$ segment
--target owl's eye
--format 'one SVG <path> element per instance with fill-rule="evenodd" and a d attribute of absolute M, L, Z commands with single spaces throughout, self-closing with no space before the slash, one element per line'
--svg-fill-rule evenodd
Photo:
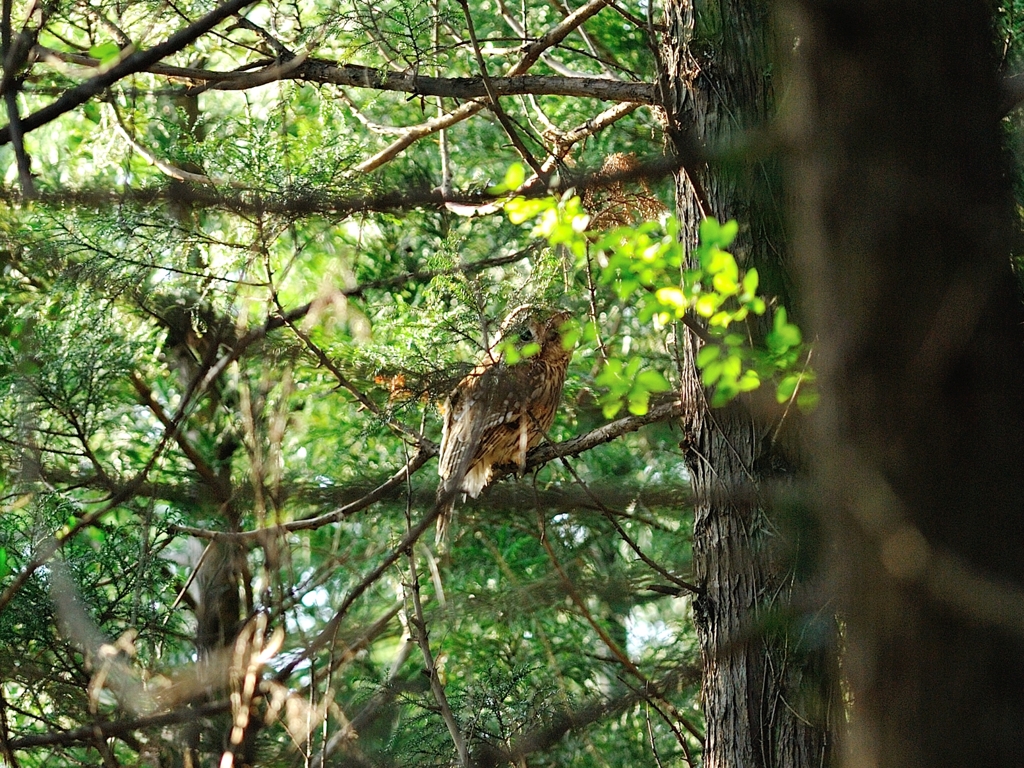
<path fill-rule="evenodd" d="M 519 335 L 519 340 L 526 342 L 533 340 L 534 336 L 532 329 L 524 329 Z"/>

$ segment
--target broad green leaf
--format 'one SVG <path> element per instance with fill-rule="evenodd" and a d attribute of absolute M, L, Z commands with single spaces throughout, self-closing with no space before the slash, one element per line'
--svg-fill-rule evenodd
<path fill-rule="evenodd" d="M 721 227 L 717 219 L 712 216 L 708 216 L 699 224 L 699 243 L 708 245 L 717 244 Z"/>
<path fill-rule="evenodd" d="M 629 398 L 628 411 L 634 415 L 641 416 L 646 414 L 649 409 L 649 392 L 643 390 L 631 394 Z"/>
<path fill-rule="evenodd" d="M 579 342 L 584 332 L 582 328 L 577 323 L 567 323 L 565 328 L 560 331 L 562 345 L 563 349 L 570 350 L 574 349 Z"/>
<path fill-rule="evenodd" d="M 733 353 L 725 357 L 722 362 L 723 366 L 722 376 L 730 381 L 737 381 L 742 371 L 742 359 L 739 354 Z"/>
<path fill-rule="evenodd" d="M 740 334 L 736 333 L 728 333 L 723 340 L 729 347 L 738 347 L 746 342 L 746 338 Z"/>
<path fill-rule="evenodd" d="M 713 361 L 718 359 L 721 353 L 720 347 L 716 344 L 706 344 L 697 352 L 696 361 L 699 368 L 705 368 Z"/>
<path fill-rule="evenodd" d="M 745 274 L 742 281 L 744 300 L 748 301 L 753 297 L 757 290 L 759 282 L 759 275 L 756 268 L 751 268 Z"/>
<path fill-rule="evenodd" d="M 696 300 L 695 309 L 698 314 L 706 318 L 711 317 L 718 308 L 720 301 L 719 297 L 713 294 L 703 294 Z"/>
<path fill-rule="evenodd" d="M 670 391 L 672 387 L 671 383 L 658 371 L 652 369 L 648 369 L 639 373 L 636 380 L 638 385 L 648 392 L 659 392 Z"/>
<path fill-rule="evenodd" d="M 601 398 L 600 402 L 602 405 L 602 413 L 607 420 L 615 417 L 621 409 L 622 406 L 621 397 L 611 397 L 607 395 Z"/>
<path fill-rule="evenodd" d="M 724 271 L 715 274 L 712 280 L 713 286 L 720 294 L 731 295 L 737 292 L 739 287 L 733 275 Z"/>
<path fill-rule="evenodd" d="M 678 310 L 684 310 L 688 303 L 684 294 L 680 288 L 673 286 L 661 288 L 657 290 L 655 295 L 657 300 L 663 304 L 674 308 Z"/>
<path fill-rule="evenodd" d="M 524 183 L 526 176 L 525 167 L 520 163 L 514 163 L 507 169 L 503 182 L 503 186 L 505 191 L 517 189 Z"/>
<path fill-rule="evenodd" d="M 706 387 L 714 386 L 717 381 L 721 378 L 723 371 L 723 363 L 719 360 L 713 360 L 703 367 L 702 374 L 702 380 Z"/>
<path fill-rule="evenodd" d="M 543 212 L 549 211 L 554 203 L 549 199 L 542 199 L 517 197 L 504 203 L 504 209 L 510 221 L 514 224 L 519 225 L 536 218 Z"/>
<path fill-rule="evenodd" d="M 802 340 L 802 334 L 797 326 L 787 322 L 787 315 L 785 307 L 780 306 L 776 312 L 773 322 L 773 330 L 766 336 L 766 344 L 774 353 L 781 354 L 794 347 L 798 346 Z"/>
<path fill-rule="evenodd" d="M 800 409 L 806 411 L 811 411 L 818 405 L 820 398 L 820 394 L 812 388 L 801 388 L 798 393 L 796 402 Z"/>
<path fill-rule="evenodd" d="M 520 356 L 523 358 L 529 358 L 538 354 L 541 350 L 540 343 L 532 342 L 523 346 L 519 351 Z"/>
<path fill-rule="evenodd" d="M 642 363 L 641 358 L 635 356 L 630 359 L 623 373 L 624 377 L 631 380 L 636 377 Z"/>
<path fill-rule="evenodd" d="M 730 246 L 737 236 L 739 227 L 738 223 L 735 219 L 731 219 L 721 226 L 719 234 L 721 247 L 726 248 Z"/>
<path fill-rule="evenodd" d="M 780 382 L 777 389 L 776 394 L 777 402 L 782 403 L 791 399 L 800 382 L 800 376 L 797 374 L 791 374 L 783 378 Z"/>
<path fill-rule="evenodd" d="M 713 327 L 724 328 L 728 328 L 728 327 L 734 319 L 733 313 L 725 311 L 720 311 L 712 315 L 709 319 L 709 325 Z"/>
<path fill-rule="evenodd" d="M 756 371 L 752 369 L 747 369 L 737 382 L 737 388 L 742 392 L 751 391 L 758 388 L 761 382 L 760 378 Z"/>
<path fill-rule="evenodd" d="M 121 54 L 121 49 L 116 43 L 112 41 L 111 41 L 94 46 L 89 49 L 89 55 L 94 58 L 98 59 L 101 65 L 105 65 L 117 60 Z"/>

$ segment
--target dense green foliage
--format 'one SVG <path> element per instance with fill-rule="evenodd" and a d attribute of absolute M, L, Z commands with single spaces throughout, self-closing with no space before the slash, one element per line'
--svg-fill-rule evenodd
<path fill-rule="evenodd" d="M 708 335 L 698 362 L 716 405 L 775 377 L 777 399 L 812 405 L 805 339 L 771 298 L 757 295 L 758 276 L 729 251 L 738 225 L 707 221 L 698 256 L 703 272 L 685 269 L 661 176 L 593 179 L 610 157 L 626 169 L 662 151 L 661 121 L 627 86 L 654 83 L 658 72 L 648 7 L 591 5 L 584 27 L 564 25 L 574 10 L 557 3 L 431 2 L 256 3 L 154 63 L 99 81 L 213 10 L 211 3 L 53 1 L 14 4 L 2 18 L 7 119 L 17 112 L 28 127 L 22 140 L 8 130 L 0 151 L 4 212 L 0 222 L 0 741 L 18 765 L 185 765 L 193 748 L 204 766 L 236 751 L 235 764 L 486 765 L 618 766 L 696 764 L 701 751 L 700 670 L 690 611 L 691 508 L 674 403 L 685 323 Z M 527 302 L 563 307 L 578 320 L 564 400 L 548 439 L 566 449 L 458 507 L 447 552 L 427 537 L 435 505 L 438 404 L 479 358 L 507 310 Z M 587 76 L 586 82 L 489 99 L 457 90 L 509 74 Z M 376 85 L 405 76 L 446 78 L 447 95 L 341 84 L 345 76 Z M 1011 5 L 1000 18 L 1008 70 L 1019 71 L 1020 11 Z M 91 81 L 92 93 L 35 125 L 39 111 Z M 583 194 L 541 202 L 537 175 L 563 193 L 578 183 Z M 745 321 L 773 309 L 765 338 L 753 338 Z M 591 93 L 609 83 L 621 86 L 614 107 Z M 715 45 L 714 24 L 697 30 Z"/>
<path fill-rule="evenodd" d="M 478 500 L 459 506 L 450 549 L 441 556 L 429 541 L 401 542 L 434 508 L 437 403 L 475 360 L 506 310 L 525 301 L 563 306 L 583 321 L 561 410 L 549 437 L 556 442 L 604 425 L 602 372 L 608 359 L 640 358 L 661 391 L 674 380 L 672 351 L 627 295 L 594 278 L 592 256 L 546 242 L 501 214 L 465 218 L 429 197 L 438 186 L 471 196 L 502 177 L 516 158 L 499 123 L 478 118 L 453 124 L 443 139 L 451 160 L 442 160 L 435 133 L 369 173 L 356 168 L 404 130 L 437 115 L 437 100 L 324 84 L 292 65 L 301 58 L 450 76 L 478 74 L 460 5 L 388 3 L 256 6 L 147 71 L 121 79 L 94 99 L 25 135 L 31 188 L 20 177 L 10 144 L 3 151 L 9 208 L 2 221 L 0 385 L 0 593 L 0 719 L 18 764 L 132 764 L 141 758 L 179 765 L 190 744 L 216 762 L 226 745 L 262 765 L 294 764 L 323 755 L 360 764 L 447 765 L 457 752 L 444 709 L 472 755 L 518 750 L 551 765 L 674 763 L 699 750 L 698 673 L 685 589 L 672 581 L 689 574 L 689 513 L 675 430 L 656 424 L 494 486 Z M 157 44 L 211 8 L 147 3 L 101 5 L 54 3 L 25 27 L 39 38 L 18 102 L 22 117 L 132 52 Z M 547 52 L 535 71 L 619 72 L 628 79 L 653 79 L 653 57 L 638 22 L 605 9 L 578 36 Z M 508 116 L 541 161 L 563 135 L 601 111 L 595 99 L 533 96 L 501 99 Z M 504 22 L 491 2 L 473 6 L 474 31 L 493 77 L 520 57 L 518 22 L 535 35 L 557 25 L 564 15 L 547 3 L 509 10 Z M 641 109 L 577 146 L 565 141 L 560 174 L 598 167 L 610 152 L 658 152 L 657 122 Z M 269 86 L 240 81 L 223 90 L 200 72 L 264 69 Z M 242 721 L 243 745 L 231 742 L 231 715 Z M 440 698 L 423 671 L 433 666 L 443 690 Z M 78 729 L 99 721 L 108 740 Z M 246 669 L 260 680 L 247 694 L 242 683 Z M 213 540 L 208 532 L 265 534 Z"/>

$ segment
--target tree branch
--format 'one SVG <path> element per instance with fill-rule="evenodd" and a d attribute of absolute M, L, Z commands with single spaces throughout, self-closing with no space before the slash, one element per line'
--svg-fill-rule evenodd
<path fill-rule="evenodd" d="M 439 130 L 446 128 L 470 117 L 485 107 L 484 101 L 474 101 L 463 105 L 443 118 L 439 118 L 410 128 L 408 133 L 371 158 L 357 166 L 356 170 L 367 173 L 379 167 L 395 157 L 418 140 Z M 539 58 L 543 52 L 559 43 L 571 32 L 605 7 L 611 0 L 591 0 L 550 30 L 543 36 L 529 46 L 522 57 L 507 73 L 508 78 L 523 75 Z"/>
<path fill-rule="evenodd" d="M 11 750 L 20 750 L 43 745 L 68 746 L 83 742 L 92 742 L 98 737 L 104 738 L 119 737 L 144 728 L 182 723 L 227 711 L 231 708 L 229 702 L 222 701 L 174 710 L 170 712 L 127 720 L 103 721 L 68 731 L 33 735 L 11 740 L 9 746 Z"/>
<path fill-rule="evenodd" d="M 171 533 L 183 533 L 205 539 L 222 539 L 234 541 L 244 541 L 261 540 L 272 535 L 305 530 L 314 530 L 324 526 L 338 522 L 367 507 L 384 497 L 392 490 L 398 487 L 417 471 L 432 457 L 438 454 L 437 444 L 424 439 L 423 446 L 405 465 L 383 483 L 359 499 L 330 512 L 318 516 L 296 520 L 265 528 L 241 532 L 213 531 L 199 528 L 176 525 L 168 526 Z"/>
<path fill-rule="evenodd" d="M 472 47 L 489 101 L 493 112 L 509 137 L 513 145 L 519 153 L 536 174 L 543 175 L 541 167 L 525 145 L 500 103 L 498 95 L 493 86 L 480 48 L 471 14 L 467 0 L 458 0 L 463 12 Z"/>
<path fill-rule="evenodd" d="M 630 416 L 608 423 L 589 432 L 559 443 L 546 443 L 528 453 L 524 471 L 535 469 L 555 459 L 570 456 L 575 456 L 611 441 L 627 433 L 634 432 L 647 425 L 681 417 L 685 411 L 685 406 L 681 401 L 676 400 L 650 409 L 647 414 L 640 416 Z M 496 467 L 495 480 L 517 471 L 515 466 Z"/>
<path fill-rule="evenodd" d="M 230 0 L 192 24 L 174 34 L 164 42 L 149 49 L 138 51 L 127 56 L 109 69 L 65 92 L 49 105 L 23 118 L 21 122 L 22 131 L 26 133 L 44 125 L 87 101 L 124 77 L 146 69 L 168 56 L 179 51 L 223 21 L 251 4 L 254 0 Z M 0 129 L 0 146 L 12 141 L 11 126 Z"/>
<path fill-rule="evenodd" d="M 174 525 L 169 528 L 170 532 L 183 533 L 206 539 L 228 539 L 234 541 L 249 541 L 280 533 L 311 530 L 340 521 L 378 501 L 405 481 L 439 451 L 437 445 L 424 438 L 421 447 L 409 462 L 383 483 L 359 499 L 323 515 L 288 522 L 273 527 L 241 532 L 226 532 Z M 653 408 L 645 415 L 622 418 L 584 434 L 556 444 L 545 444 L 532 451 L 527 457 L 525 471 L 538 468 L 555 459 L 578 455 L 647 425 L 680 417 L 684 412 L 684 405 L 678 400 Z M 514 466 L 497 467 L 493 482 L 519 470 Z"/>
<path fill-rule="evenodd" d="M 308 60 L 305 64 L 287 77 L 325 84 L 400 92 L 418 96 L 438 96 L 462 99 L 476 99 L 488 96 L 483 77 L 427 77 L 414 72 L 382 71 L 378 68 L 353 65 L 341 65 L 321 60 Z M 603 78 L 580 76 L 511 75 L 489 78 L 494 93 L 499 96 L 535 94 L 594 98 L 609 101 L 654 104 L 658 100 L 654 84 L 622 82 Z M 211 88 L 231 88 L 231 79 L 224 79 Z"/>
<path fill-rule="evenodd" d="M 316 83 L 403 93 L 415 96 L 437 96 L 461 99 L 475 99 L 487 97 L 487 90 L 482 77 L 437 77 L 352 64 L 342 64 L 322 59 L 306 59 L 288 67 L 288 62 L 279 63 L 267 60 L 252 63 L 239 70 L 225 71 L 157 64 L 144 68 L 150 74 L 197 83 L 205 90 L 241 90 L 274 80 L 298 80 Z M 530 95 L 556 95 L 641 104 L 654 104 L 659 101 L 655 84 L 640 82 L 624 82 L 601 77 L 560 75 L 515 75 L 489 78 L 493 90 L 499 96 Z M 36 44 L 33 54 L 42 59 L 52 58 L 88 67 L 100 68 L 101 61 L 88 55 L 61 52 Z M 253 81 L 252 76 L 258 76 L 262 82 Z"/>
<path fill-rule="evenodd" d="M 241 215 L 275 214 L 297 218 L 312 215 L 329 215 L 337 217 L 370 212 L 390 212 L 419 208 L 442 209 L 449 205 L 480 206 L 505 200 L 507 195 L 484 192 L 459 192 L 446 196 L 436 189 L 424 187 L 403 189 L 372 196 L 346 197 L 326 191 L 288 195 L 288 191 L 267 190 L 221 191 L 212 187 L 179 187 L 170 192 L 166 187 L 154 186 L 149 188 L 112 190 L 105 189 L 63 190 L 56 192 L 40 191 L 36 199 L 43 205 L 66 206 L 90 206 L 123 205 L 129 201 L 139 205 L 159 205 L 171 199 L 201 207 L 217 208 Z M 690 154 L 659 156 L 647 160 L 626 171 L 611 174 L 597 171 L 572 173 L 546 189 L 538 184 L 516 191 L 525 196 L 558 195 L 572 187 L 581 192 L 619 182 L 627 183 L 641 179 L 651 181 L 664 178 L 682 167 L 707 162 L 709 158 L 696 147 Z M 0 201 L 17 201 L 10 191 L 0 187 Z M 604 114 L 607 119 L 614 120 L 616 114 Z M 357 170 L 371 162 L 365 161 Z M 476 101 L 468 106 L 480 106 Z"/>

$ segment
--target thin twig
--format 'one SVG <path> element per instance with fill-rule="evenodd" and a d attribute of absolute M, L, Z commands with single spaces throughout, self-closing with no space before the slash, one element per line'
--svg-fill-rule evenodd
<path fill-rule="evenodd" d="M 165 429 L 147 462 L 130 481 L 110 494 L 103 505 L 85 514 L 59 535 L 46 538 L 39 546 L 36 555 L 12 581 L 0 596 L 0 611 L 2 611 L 35 572 L 68 542 L 84 529 L 93 525 L 118 506 L 134 496 L 165 449 L 180 428 L 195 399 L 207 390 L 208 385 L 206 375 L 211 366 L 215 348 L 211 347 L 211 352 L 204 357 L 197 372 L 190 381 L 181 398 L 181 403 Z"/>
<path fill-rule="evenodd" d="M 179 181 L 199 184 L 218 185 L 228 185 L 242 188 L 242 184 L 187 171 L 162 160 L 140 143 L 128 130 L 119 111 L 111 100 L 109 105 L 114 118 L 114 126 L 118 133 L 125 139 L 135 152 L 142 156 L 145 160 L 166 175 Z"/>
<path fill-rule="evenodd" d="M 498 96 L 491 82 L 475 31 L 475 27 L 467 0 L 458 0 L 464 14 L 471 43 L 477 63 L 492 110 L 516 149 L 523 158 L 538 176 L 544 175 L 540 165 L 525 145 L 508 116 L 500 104 Z"/>
<path fill-rule="evenodd" d="M 22 125 L 17 102 L 18 83 L 16 69 L 21 66 L 21 62 L 17 61 L 13 51 L 11 23 L 12 0 L 2 0 L 2 19 L 0 19 L 0 60 L 2 60 L 4 81 L 10 84 L 3 93 L 9 121 L 9 129 L 14 152 L 23 196 L 27 199 L 35 197 L 36 192 L 31 173 L 31 162 L 24 146 Z"/>
<path fill-rule="evenodd" d="M 130 54 L 107 70 L 66 91 L 52 103 L 22 119 L 22 129 L 26 132 L 35 130 L 87 101 L 124 77 L 145 70 L 168 56 L 181 50 L 224 20 L 251 4 L 254 0 L 229 0 L 193 23 L 175 33 L 162 43 Z M 12 130 L 9 126 L 0 130 L 0 145 L 12 142 Z"/>
<path fill-rule="evenodd" d="M 417 471 L 432 457 L 438 454 L 437 445 L 424 439 L 424 444 L 405 465 L 383 483 L 359 499 L 322 515 L 287 522 L 264 528 L 243 532 L 216 531 L 180 525 L 172 525 L 167 529 L 173 533 L 182 533 L 204 539 L 242 542 L 249 541 L 262 541 L 267 537 L 305 530 L 315 530 L 343 520 L 375 503 L 406 481 L 408 477 Z"/>
<path fill-rule="evenodd" d="M 396 141 L 380 152 L 357 166 L 356 170 L 366 173 L 374 170 L 392 159 L 421 138 L 473 116 L 486 106 L 483 101 L 473 101 L 465 104 L 447 115 L 442 119 L 436 119 L 409 129 L 409 133 Z M 559 43 L 575 29 L 604 8 L 611 0 L 591 0 L 526 48 L 523 56 L 505 75 L 510 78 L 521 75 L 528 71 L 539 58 L 543 52 Z"/>
<path fill-rule="evenodd" d="M 574 584 L 562 566 L 549 540 L 545 523 L 542 516 L 538 514 L 542 545 L 571 599 L 584 618 L 618 662 L 641 683 L 644 697 L 652 697 L 663 704 L 691 735 L 703 743 L 703 737 L 698 728 L 679 712 L 653 685 L 594 617 L 586 603 L 579 594 Z M 677 732 L 677 739 L 683 740 L 682 734 L 669 722 L 670 727 Z"/>
<path fill-rule="evenodd" d="M 647 556 L 621 526 L 616 519 L 616 513 L 607 507 L 589 487 L 565 458 L 561 456 L 560 461 L 577 483 L 597 506 L 613 526 L 620 537 L 637 555 L 646 564 L 662 576 L 682 588 L 694 594 L 700 595 L 704 594 L 706 590 L 674 575 Z"/>
<path fill-rule="evenodd" d="M 306 648 L 290 662 L 277 674 L 276 678 L 279 682 L 288 679 L 296 667 L 324 647 L 331 643 L 353 603 L 392 566 L 408 549 L 416 543 L 426 530 L 432 526 L 442 511 L 444 499 L 440 499 L 430 512 L 412 528 L 392 549 L 377 566 L 368 573 L 348 594 L 334 615 L 317 636 L 307 644 Z"/>
<path fill-rule="evenodd" d="M 165 713 L 126 720 L 102 721 L 75 729 L 59 732 L 33 735 L 11 740 L 7 746 L 12 750 L 21 750 L 38 746 L 68 746 L 80 743 L 91 743 L 97 736 L 105 738 L 122 736 L 146 728 L 190 722 L 200 718 L 222 713 L 230 710 L 230 702 L 221 701 L 201 705 L 181 708 Z"/>
<path fill-rule="evenodd" d="M 465 736 L 462 732 L 455 717 L 438 674 L 433 653 L 430 647 L 428 630 L 422 603 L 418 573 L 415 557 L 414 547 L 408 547 L 408 556 L 410 584 L 405 586 L 407 595 L 411 595 L 414 609 L 414 619 L 415 637 L 424 660 L 424 671 L 429 680 L 432 693 L 456 749 L 459 759 L 459 764 L 465 768 L 469 768 L 469 755 Z M 411 485 L 409 491 L 407 511 L 407 524 L 411 530 Z"/>

